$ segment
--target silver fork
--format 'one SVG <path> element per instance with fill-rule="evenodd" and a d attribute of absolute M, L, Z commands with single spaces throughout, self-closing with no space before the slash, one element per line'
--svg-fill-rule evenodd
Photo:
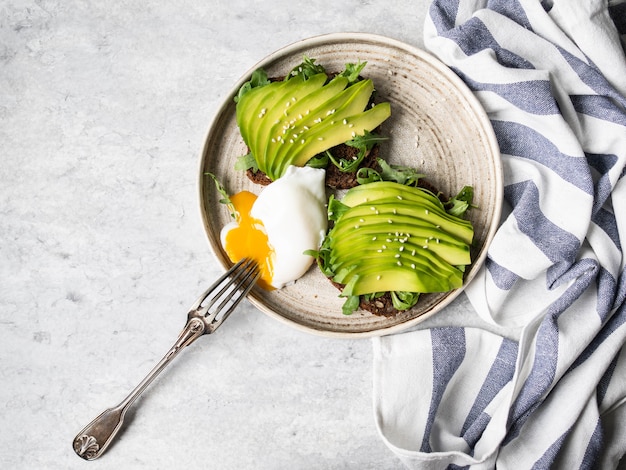
<path fill-rule="evenodd" d="M 257 264 L 253 260 L 243 259 L 237 263 L 204 292 L 191 307 L 187 318 L 187 322 L 174 344 L 161 360 L 137 386 L 116 406 L 108 409 L 103 412 L 77 434 L 73 441 L 74 451 L 85 460 L 94 460 L 101 456 L 112 442 L 122 426 L 126 412 L 135 401 L 159 374 L 178 354 L 181 350 L 192 343 L 202 335 L 212 333 L 221 325 L 253 287 L 260 274 Z"/>

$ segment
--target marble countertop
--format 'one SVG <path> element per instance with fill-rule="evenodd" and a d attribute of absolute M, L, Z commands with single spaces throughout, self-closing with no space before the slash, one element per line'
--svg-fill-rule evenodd
<path fill-rule="evenodd" d="M 199 155 L 211 119 L 237 79 L 264 56 L 287 44 L 322 33 L 353 31 L 378 33 L 422 48 L 422 29 L 429 2 L 401 0 L 294 1 L 112 1 L 5 0 L 0 9 L 0 139 L 4 161 L 0 167 L 0 375 L 1 379 L 0 467 L 14 469 L 165 469 L 176 468 L 199 469 L 394 469 L 402 465 L 377 435 L 372 408 L 371 343 L 368 339 L 330 339 L 301 332 L 270 318 L 246 302 L 215 335 L 204 337 L 183 353 L 133 406 L 119 439 L 100 460 L 85 462 L 74 454 L 71 444 L 74 435 L 102 410 L 120 401 L 167 351 L 183 326 L 188 307 L 221 271 L 210 251 L 200 217 L 196 183 Z M 468 306 L 461 299 L 449 308 L 460 315 Z"/>

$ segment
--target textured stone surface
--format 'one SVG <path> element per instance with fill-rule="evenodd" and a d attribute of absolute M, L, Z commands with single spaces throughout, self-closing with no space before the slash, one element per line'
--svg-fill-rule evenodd
<path fill-rule="evenodd" d="M 370 341 L 326 339 L 296 331 L 245 305 L 213 336 L 201 338 L 158 379 L 134 407 L 119 439 L 102 459 L 86 464 L 70 449 L 73 436 L 99 412 L 119 401 L 165 353 L 182 327 L 188 307 L 219 272 L 202 230 L 196 185 L 199 155 L 210 120 L 235 81 L 258 60 L 286 44 L 326 32 L 355 31 L 379 33 L 420 47 L 428 1 L 274 1 L 110 1 L 106 2 L 6 0 L 0 4 L 0 138 L 3 159 L 0 168 L 0 404 L 0 464 L 2 468 L 247 469 L 319 468 L 391 469 L 402 466 L 377 435 L 371 407 L 371 350 Z M 452 314 L 462 315 L 467 306 L 462 300 L 452 307 Z"/>

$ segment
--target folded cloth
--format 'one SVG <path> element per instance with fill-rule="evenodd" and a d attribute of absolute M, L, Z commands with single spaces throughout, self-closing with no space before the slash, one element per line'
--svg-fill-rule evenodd
<path fill-rule="evenodd" d="M 434 0 L 425 23 L 425 46 L 459 75 L 483 105 L 491 121 L 500 146 L 505 182 L 505 211 L 483 268 L 465 291 L 479 321 L 447 323 L 446 311 L 438 315 L 438 324 L 401 334 L 374 339 L 374 407 L 378 428 L 385 442 L 409 468 L 429 469 L 454 468 L 616 468 L 626 449 L 626 282 L 623 243 L 626 238 L 626 70 L 623 36 L 626 31 L 626 5 L 623 1 L 591 0 L 576 2 L 566 0 Z"/>

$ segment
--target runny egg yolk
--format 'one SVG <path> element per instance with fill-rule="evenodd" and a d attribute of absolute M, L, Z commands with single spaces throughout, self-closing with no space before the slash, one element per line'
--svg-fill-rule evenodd
<path fill-rule="evenodd" d="M 250 213 L 257 196 L 249 191 L 243 191 L 229 197 L 237 213 L 236 217 L 237 225 L 230 229 L 224 236 L 224 248 L 231 261 L 236 262 L 245 257 L 254 259 L 259 266 L 261 277 L 257 282 L 259 286 L 267 290 L 275 289 L 271 284 L 273 276 L 273 251 L 270 246 L 267 233 L 261 221 L 252 217 Z"/>

